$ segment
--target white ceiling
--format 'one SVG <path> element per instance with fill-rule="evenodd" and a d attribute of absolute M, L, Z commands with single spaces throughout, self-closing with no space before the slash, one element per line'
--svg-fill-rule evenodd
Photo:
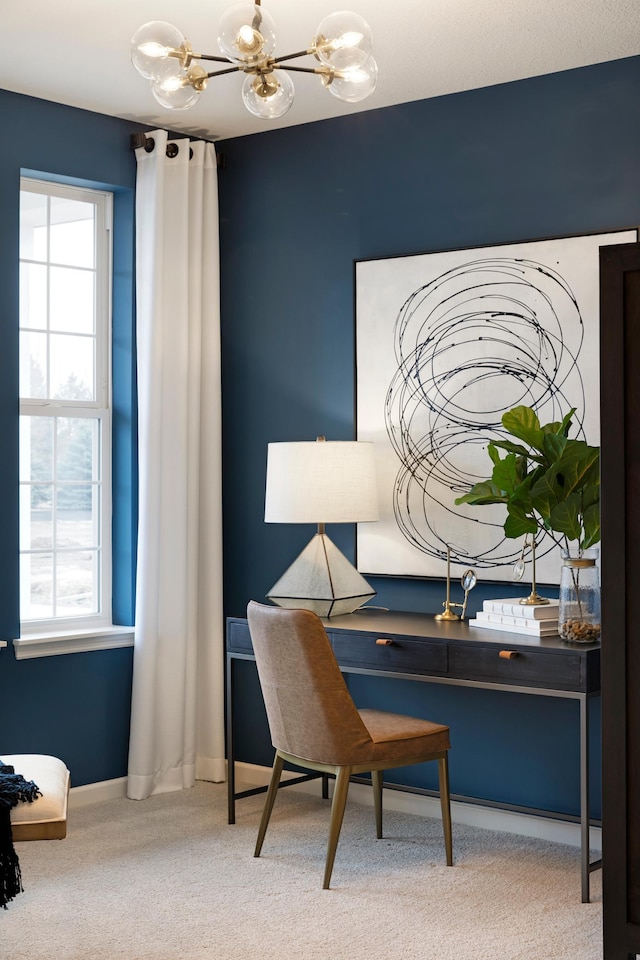
<path fill-rule="evenodd" d="M 218 55 L 216 37 L 219 18 L 232 0 L 61 0 L 0 0 L 0 87 L 14 91 L 149 124 L 192 133 L 210 139 L 227 138 L 465 90 L 640 54 L 640 0 L 361 0 L 263 0 L 263 7 L 271 13 L 278 29 L 276 53 L 280 55 L 306 48 L 324 16 L 345 6 L 364 15 L 372 27 L 380 80 L 373 95 L 358 105 L 343 104 L 322 88 L 317 77 L 294 75 L 296 98 L 290 111 L 277 121 L 263 121 L 248 114 L 240 99 L 241 74 L 213 79 L 195 107 L 185 112 L 166 111 L 154 101 L 148 82 L 138 75 L 129 60 L 129 40 L 138 27 L 149 20 L 165 20 L 175 24 L 198 51 Z"/>

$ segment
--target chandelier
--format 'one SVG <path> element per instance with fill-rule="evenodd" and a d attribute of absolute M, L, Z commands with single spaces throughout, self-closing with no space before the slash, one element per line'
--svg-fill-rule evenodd
<path fill-rule="evenodd" d="M 195 53 L 190 44 L 176 27 L 163 21 L 148 22 L 138 29 L 131 40 L 131 59 L 137 71 L 151 82 L 152 94 L 163 107 L 176 110 L 187 109 L 195 104 L 211 78 L 237 72 L 245 73 L 242 91 L 243 104 L 255 116 L 266 119 L 278 118 L 286 113 L 294 100 L 293 72 L 316 74 L 330 93 L 340 100 L 351 103 L 362 101 L 374 91 L 377 79 L 377 66 L 372 54 L 371 28 L 360 15 L 346 11 L 334 12 L 322 21 L 307 49 L 279 57 L 275 56 L 276 33 L 273 18 L 261 7 L 261 0 L 254 3 L 241 3 L 228 9 L 221 18 L 218 30 L 218 45 L 223 56 Z M 314 66 L 296 66 L 283 62 L 311 55 L 318 61 Z M 208 72 L 201 63 L 208 61 L 233 64 L 227 68 Z"/>

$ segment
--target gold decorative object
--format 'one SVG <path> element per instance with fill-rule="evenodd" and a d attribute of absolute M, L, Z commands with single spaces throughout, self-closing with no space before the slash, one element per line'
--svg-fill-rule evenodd
<path fill-rule="evenodd" d="M 459 603 L 451 602 L 450 552 L 450 548 L 447 544 L 447 586 L 446 599 L 443 603 L 444 610 L 442 614 L 437 614 L 434 618 L 438 621 L 456 621 L 465 618 L 469 591 L 477 585 L 477 577 L 475 573 L 472 569 L 468 569 L 462 574 L 461 581 L 461 585 L 464 591 L 464 598 L 463 603 Z M 462 608 L 460 616 L 452 610 L 452 607 Z"/>
<path fill-rule="evenodd" d="M 533 537 L 530 543 L 525 537 L 519 561 L 515 564 L 513 573 L 514 579 L 519 580 L 523 578 L 525 567 L 524 557 L 527 547 L 531 547 L 532 561 L 532 588 L 529 597 L 519 599 L 519 603 L 523 605 L 546 604 L 550 602 L 548 598 L 544 598 L 537 593 L 536 582 L 536 548 L 535 537 Z"/>

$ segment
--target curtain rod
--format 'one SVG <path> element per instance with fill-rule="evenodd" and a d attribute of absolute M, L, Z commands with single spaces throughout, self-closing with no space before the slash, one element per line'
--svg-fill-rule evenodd
<path fill-rule="evenodd" d="M 134 150 L 141 147 L 148 153 L 152 152 L 155 147 L 155 141 L 153 137 L 147 136 L 144 132 L 132 134 L 130 140 L 131 149 Z M 177 145 L 172 141 L 168 141 L 166 148 L 166 156 L 171 157 L 176 156 L 178 149 Z M 218 168 L 223 168 L 226 166 L 224 154 L 221 154 L 216 151 L 216 164 Z"/>

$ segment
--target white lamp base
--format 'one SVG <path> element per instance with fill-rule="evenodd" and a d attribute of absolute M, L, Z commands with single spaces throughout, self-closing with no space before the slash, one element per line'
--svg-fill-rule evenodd
<path fill-rule="evenodd" d="M 267 598 L 281 607 L 313 610 L 320 618 L 352 613 L 377 593 L 358 572 L 325 533 L 317 533 L 298 557 L 267 594 Z"/>

